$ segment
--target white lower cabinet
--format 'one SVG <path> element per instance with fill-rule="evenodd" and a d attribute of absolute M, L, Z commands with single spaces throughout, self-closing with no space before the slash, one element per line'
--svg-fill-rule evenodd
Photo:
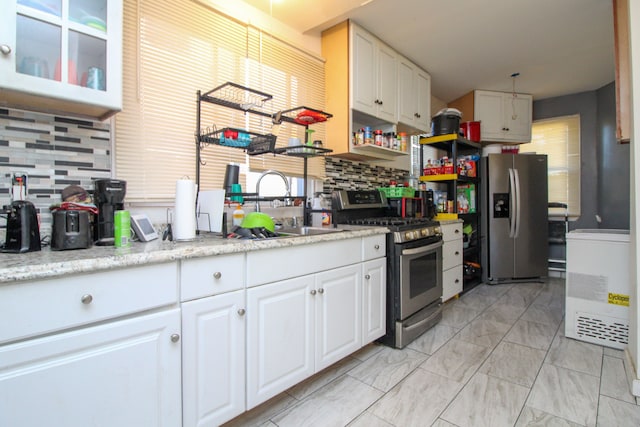
<path fill-rule="evenodd" d="M 252 408 L 310 376 L 314 371 L 314 308 L 315 276 L 309 275 L 247 289 L 247 410 Z"/>
<path fill-rule="evenodd" d="M 0 425 L 16 427 L 49 426 L 81 427 L 92 426 L 134 426 L 138 427 L 181 426 L 180 312 L 177 308 L 137 317 L 120 320 L 5 345 L 0 350 Z"/>
<path fill-rule="evenodd" d="M 183 406 L 183 425 L 193 427 L 215 427 L 245 411 L 245 290 L 239 290 L 188 302 L 182 304 L 182 325 L 183 337 L 182 344 Z"/>
<path fill-rule="evenodd" d="M 247 330 L 247 409 L 250 409 L 303 380 L 314 373 L 338 361 L 361 347 L 361 266 L 356 264 L 321 273 L 309 275 L 248 289 L 247 298 L 248 325 Z"/>
<path fill-rule="evenodd" d="M 462 222 L 440 224 L 443 235 L 443 294 L 442 301 L 444 302 L 459 294 L 463 291 L 463 243 Z"/>
<path fill-rule="evenodd" d="M 362 283 L 363 294 L 362 323 L 362 344 L 364 345 L 373 341 L 385 335 L 386 331 L 386 258 L 379 258 L 362 263 L 363 278 Z"/>

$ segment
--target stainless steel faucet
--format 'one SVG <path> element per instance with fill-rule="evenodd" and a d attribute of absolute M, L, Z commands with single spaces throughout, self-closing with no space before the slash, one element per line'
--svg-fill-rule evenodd
<path fill-rule="evenodd" d="M 286 186 L 285 202 L 285 206 L 291 206 L 291 194 L 289 182 L 285 175 L 278 171 L 274 170 L 267 170 L 261 174 L 257 181 L 256 186 L 256 195 L 258 199 L 260 196 L 260 184 L 262 179 L 267 175 L 273 174 L 281 177 L 284 182 Z M 255 211 L 260 213 L 260 205 L 259 200 L 256 200 L 256 207 Z"/>

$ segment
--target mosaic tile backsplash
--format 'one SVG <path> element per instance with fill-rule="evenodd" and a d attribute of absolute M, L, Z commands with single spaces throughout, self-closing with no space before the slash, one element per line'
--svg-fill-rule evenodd
<path fill-rule="evenodd" d="M 331 157 L 326 157 L 325 167 L 327 179 L 323 182 L 323 193 L 331 193 L 334 189 L 355 190 L 371 190 L 383 187 L 388 186 L 390 180 L 394 180 L 400 183 L 409 180 L 409 172 L 404 170 L 396 169 Z"/>
<path fill-rule="evenodd" d="M 79 185 L 88 190 L 93 190 L 92 180 L 111 177 L 111 157 L 110 126 L 109 122 L 97 122 L 11 109 L 0 109 L 0 206 L 8 205 L 11 201 L 10 191 L 12 173 L 21 172 L 27 175 L 27 200 L 33 203 L 40 214 L 41 236 L 51 235 L 52 218 L 49 212 L 50 205 L 61 202 L 60 192 L 69 185 Z M 0 241 L 4 241 L 4 229 L 0 229 Z M 0 225 L 5 226 L 4 219 Z"/>

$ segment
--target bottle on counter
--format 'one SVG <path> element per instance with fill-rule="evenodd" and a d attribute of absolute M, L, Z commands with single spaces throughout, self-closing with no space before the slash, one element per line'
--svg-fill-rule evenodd
<path fill-rule="evenodd" d="M 244 211 L 242 209 L 240 204 L 237 204 L 235 210 L 233 211 L 232 218 L 232 222 L 234 226 L 240 226 L 244 219 L 245 215 Z"/>

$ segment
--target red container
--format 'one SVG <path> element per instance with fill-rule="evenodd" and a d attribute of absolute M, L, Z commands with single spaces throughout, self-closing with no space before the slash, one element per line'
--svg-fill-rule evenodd
<path fill-rule="evenodd" d="M 460 124 L 460 129 L 464 137 L 469 140 L 475 142 L 481 142 L 480 127 L 480 121 L 471 121 L 469 122 L 465 122 Z"/>

